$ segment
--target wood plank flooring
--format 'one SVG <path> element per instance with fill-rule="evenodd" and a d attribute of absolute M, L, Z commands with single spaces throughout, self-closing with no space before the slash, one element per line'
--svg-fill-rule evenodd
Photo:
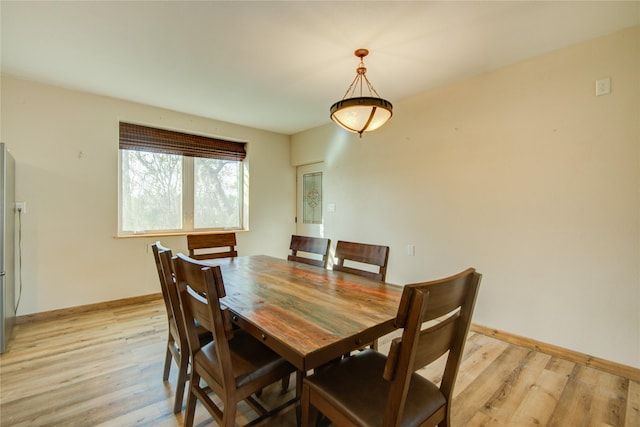
<path fill-rule="evenodd" d="M 0 426 L 182 426 L 182 414 L 174 415 L 172 409 L 175 384 L 175 365 L 168 383 L 161 381 L 167 330 L 164 307 L 161 299 L 45 321 L 17 325 L 8 352 L 0 356 Z M 470 333 L 464 355 L 464 361 L 456 383 L 452 426 L 640 426 L 640 383 L 542 353 L 509 344 L 478 333 Z M 292 395 L 293 389 L 283 396 L 278 383 L 263 392 L 263 398 L 269 402 L 280 402 Z M 269 424 L 276 427 L 295 427 L 295 413 L 289 412 Z M 197 408 L 195 425 L 199 427 L 216 425 L 202 407 Z M 439 361 L 423 370 L 423 375 L 437 381 Z M 255 415 L 243 405 L 237 424 L 244 424 Z M 381 352 L 387 350 L 390 336 L 380 339 Z"/>

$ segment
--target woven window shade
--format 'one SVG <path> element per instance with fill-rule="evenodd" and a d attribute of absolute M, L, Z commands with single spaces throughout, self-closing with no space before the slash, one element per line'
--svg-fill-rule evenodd
<path fill-rule="evenodd" d="M 120 138 L 119 149 L 156 152 L 194 157 L 214 158 L 224 160 L 236 160 L 241 161 L 245 159 L 246 155 L 245 143 L 224 140 L 179 132 L 120 122 Z"/>

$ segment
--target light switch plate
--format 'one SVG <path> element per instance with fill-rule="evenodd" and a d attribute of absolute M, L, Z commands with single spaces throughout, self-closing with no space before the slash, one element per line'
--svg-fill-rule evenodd
<path fill-rule="evenodd" d="M 611 79 L 607 77 L 608 78 L 604 78 L 596 80 L 596 96 L 600 96 L 605 95 L 611 93 Z"/>

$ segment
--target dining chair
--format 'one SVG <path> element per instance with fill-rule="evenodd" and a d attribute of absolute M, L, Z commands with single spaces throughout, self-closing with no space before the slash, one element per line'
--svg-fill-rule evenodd
<path fill-rule="evenodd" d="M 296 235 L 292 235 L 289 250 L 290 248 L 290 253 L 287 258 L 288 260 L 300 262 L 324 268 L 326 268 L 328 263 L 330 243 L 331 243 L 330 239 Z M 302 256 L 299 252 L 320 255 L 320 259 Z"/>
<path fill-rule="evenodd" d="M 314 425 L 319 411 L 336 426 L 383 427 L 436 426 L 451 426 L 451 402 L 453 390 L 473 312 L 481 277 L 474 269 L 470 268 L 456 275 L 443 279 L 405 286 L 398 309 L 395 325 L 403 329 L 401 337 L 392 340 L 388 357 L 374 350 L 368 349 L 334 363 L 304 379 L 301 399 L 303 427 Z M 445 363 L 439 386 L 420 375 L 416 371 L 440 358 L 446 353 Z"/>
<path fill-rule="evenodd" d="M 389 247 L 385 246 L 343 241 L 338 241 L 336 247 L 334 258 L 335 262 L 332 268 L 336 271 L 340 271 L 365 277 L 381 282 L 385 282 L 389 251 Z M 375 268 L 377 272 L 372 271 L 361 268 L 359 264 L 366 264 Z M 377 350 L 378 346 L 378 340 L 374 340 L 368 347 Z M 346 261 L 350 265 L 345 265 Z"/>
<path fill-rule="evenodd" d="M 187 337 L 181 317 L 181 308 L 174 276 L 172 261 L 172 252 L 169 248 L 165 247 L 158 241 L 152 245 L 153 252 L 159 276 L 163 298 L 167 314 L 168 324 L 168 335 L 163 374 L 163 380 L 168 381 L 172 360 L 176 363 L 178 370 L 173 413 L 181 413 L 184 394 L 185 385 L 188 380 L 189 359 Z M 201 327 L 197 327 L 197 334 L 201 342 L 205 343 L 212 340 L 212 333 Z"/>
<path fill-rule="evenodd" d="M 210 259 L 234 257 L 238 256 L 235 246 L 237 245 L 235 233 L 231 232 L 229 233 L 190 234 L 187 235 L 187 242 L 190 258 L 199 260 L 206 259 Z"/>
<path fill-rule="evenodd" d="M 232 258 L 238 256 L 235 246 L 237 245 L 235 232 L 230 233 L 189 234 L 187 234 L 187 241 L 189 253 L 189 257 L 193 259 L 200 260 L 226 258 Z M 282 377 L 282 390 L 286 390 L 289 388 L 290 380 L 289 376 Z"/>
<path fill-rule="evenodd" d="M 336 247 L 334 256 L 335 262 L 332 269 L 358 275 L 382 282 L 385 282 L 389 251 L 389 247 L 385 246 L 342 241 L 338 241 Z M 371 271 L 361 268 L 359 264 L 367 264 L 377 269 L 377 271 Z M 346 261 L 351 262 L 350 265 L 345 265 Z"/>
<path fill-rule="evenodd" d="M 267 410 L 253 395 L 260 392 L 265 387 L 294 372 L 296 368 L 255 338 L 243 330 L 234 328 L 230 312 L 220 304 L 219 299 L 225 297 L 226 293 L 220 267 L 216 266 L 205 267 L 200 263 L 180 253 L 174 259 L 179 296 L 183 308 L 182 317 L 187 334 L 192 363 L 184 425 L 189 427 L 193 425 L 197 399 L 214 418 L 219 425 L 231 427 L 235 425 L 238 402 L 245 401 L 259 416 L 249 424 L 254 425 L 266 423 L 270 417 L 294 408 L 297 402 L 295 398 L 271 410 Z M 196 321 L 212 333 L 214 340 L 204 345 L 199 340 L 194 326 Z M 222 403 L 222 407 L 218 406 L 208 394 L 209 390 L 215 393 Z"/>

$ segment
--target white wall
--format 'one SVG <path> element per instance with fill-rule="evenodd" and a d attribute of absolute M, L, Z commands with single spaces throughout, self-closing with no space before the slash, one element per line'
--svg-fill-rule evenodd
<path fill-rule="evenodd" d="M 439 278 L 472 266 L 484 274 L 474 322 L 640 368 L 640 27 L 562 50 L 394 103 L 394 117 L 385 127 L 360 139 L 331 124 L 292 136 L 291 159 L 297 165 L 324 159 L 326 171 L 325 203 L 336 203 L 336 213 L 326 213 L 325 233 L 334 243 L 337 239 L 387 244 L 391 247 L 387 281 L 403 284 Z M 594 96 L 595 79 L 612 77 L 612 94 L 599 97 Z M 408 244 L 415 244 L 415 257 L 407 256 Z"/>
<path fill-rule="evenodd" d="M 0 139 L 6 143 L 16 159 L 16 198 L 26 202 L 26 212 L 23 216 L 23 292 L 18 315 L 33 313 L 160 292 L 153 257 L 147 247 L 158 238 L 116 239 L 117 219 L 118 124 L 120 120 L 219 137 L 226 137 L 249 142 L 247 162 L 250 170 L 250 231 L 237 233 L 238 250 L 241 255 L 260 253 L 286 257 L 290 236 L 295 230 L 292 213 L 295 209 L 295 168 L 289 165 L 289 136 L 258 130 L 109 98 L 34 83 L 3 76 L 2 86 Z M 161 242 L 177 251 L 186 251 L 186 238 L 181 237 L 160 238 Z"/>

